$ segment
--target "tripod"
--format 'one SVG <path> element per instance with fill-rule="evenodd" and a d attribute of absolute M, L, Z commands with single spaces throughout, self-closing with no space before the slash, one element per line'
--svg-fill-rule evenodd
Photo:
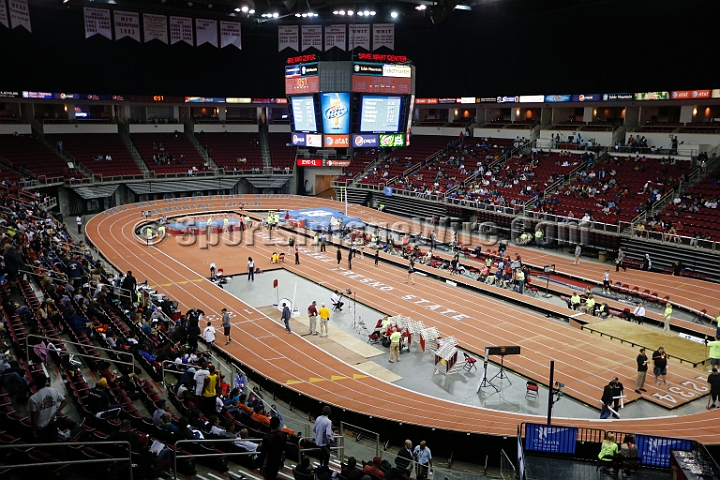
<path fill-rule="evenodd" d="M 512 386 L 512 382 L 510 380 L 509 376 L 505 373 L 504 368 L 504 356 L 506 355 L 501 355 L 501 359 L 500 370 L 490 381 L 495 380 L 493 379 L 497 378 L 501 381 L 506 379 Z"/>
<path fill-rule="evenodd" d="M 478 385 L 476 393 L 479 393 L 481 389 L 486 388 L 493 388 L 497 394 L 500 390 L 493 384 L 491 380 L 488 379 L 487 372 L 488 362 L 488 358 L 487 353 L 483 364 L 484 373 L 481 381 Z"/>

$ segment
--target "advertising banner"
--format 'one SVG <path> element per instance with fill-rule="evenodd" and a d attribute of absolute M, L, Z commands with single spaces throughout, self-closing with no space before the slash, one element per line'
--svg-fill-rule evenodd
<path fill-rule="evenodd" d="M 363 135 L 354 134 L 352 137 L 352 146 L 356 148 L 371 148 L 379 146 L 379 139 L 378 135 Z"/>
<path fill-rule="evenodd" d="M 324 148 L 345 148 L 349 147 L 349 135 L 323 135 Z"/>
<path fill-rule="evenodd" d="M 146 43 L 154 40 L 158 40 L 168 45 L 167 20 L 167 16 L 161 15 L 143 13 L 143 20 L 144 42 Z"/>
<path fill-rule="evenodd" d="M 613 93 L 611 94 L 602 94 L 602 101 L 633 101 L 633 93 Z"/>
<path fill-rule="evenodd" d="M 373 24 L 373 50 L 377 50 L 382 47 L 386 47 L 394 51 L 395 29 L 395 25 L 391 23 L 380 23 L 378 24 Z"/>
<path fill-rule="evenodd" d="M 190 46 L 194 46 L 194 35 L 193 31 L 192 18 L 184 17 L 170 16 L 170 38 L 171 46 L 179 42 L 184 42 Z"/>
<path fill-rule="evenodd" d="M 127 37 L 139 42 L 141 41 L 140 36 L 140 17 L 138 12 L 131 12 L 116 10 L 114 10 L 113 13 L 115 36 L 116 41 Z"/>
<path fill-rule="evenodd" d="M 350 93 L 321 93 L 321 106 L 323 126 L 323 133 L 327 135 L 344 134 L 346 135 L 350 133 Z"/>
<path fill-rule="evenodd" d="M 293 146 L 306 146 L 306 138 L 305 134 L 299 133 L 293 133 L 292 136 L 292 140 L 291 142 Z"/>
<path fill-rule="evenodd" d="M 322 141 L 322 135 L 318 134 L 307 134 L 305 135 L 306 139 L 306 146 L 309 147 L 315 147 L 319 148 L 322 147 L 323 142 Z"/>
<path fill-rule="evenodd" d="M 545 102 L 550 102 L 554 103 L 567 102 L 571 101 L 571 95 L 547 95 L 543 98 Z"/>
<path fill-rule="evenodd" d="M 572 95 L 572 101 L 575 102 L 586 102 L 584 101 L 592 102 L 601 101 L 603 97 L 599 94 L 580 94 L 578 95 Z"/>
<path fill-rule="evenodd" d="M 104 9 L 83 7 L 84 15 L 85 37 L 86 38 L 99 34 L 112 41 L 112 31 L 110 15 L 110 10 Z"/>
<path fill-rule="evenodd" d="M 231 45 L 240 50 L 242 49 L 241 36 L 241 24 L 237 22 L 220 21 L 220 27 L 221 49 Z"/>
<path fill-rule="evenodd" d="M 574 427 L 559 427 L 535 424 L 526 424 L 525 429 L 525 449 L 531 451 L 570 454 L 575 454 L 578 428 Z"/>
<path fill-rule="evenodd" d="M 299 31 L 297 25 L 288 25 L 282 26 L 278 26 L 278 51 L 282 51 L 287 48 L 291 48 L 292 50 L 299 51 Z"/>
<path fill-rule="evenodd" d="M 196 44 L 198 47 L 206 43 L 207 43 L 217 48 L 218 46 L 217 20 L 201 19 L 195 18 L 196 33 Z"/>
<path fill-rule="evenodd" d="M 654 100 L 668 100 L 670 96 L 669 92 L 665 91 L 660 91 L 656 92 L 643 92 L 634 94 L 634 99 L 639 101 Z"/>
<path fill-rule="evenodd" d="M 301 51 L 305 51 L 310 48 L 314 48 L 321 51 L 323 50 L 323 44 L 322 37 L 323 29 L 321 25 L 302 25 L 302 42 Z"/>
<path fill-rule="evenodd" d="M 405 146 L 405 134 L 380 134 L 379 137 L 379 147 L 400 147 Z"/>
<path fill-rule="evenodd" d="M 336 25 L 329 25 L 325 27 L 325 35 L 324 50 L 327 51 L 333 48 L 337 48 L 344 51 L 346 50 L 346 36 L 347 26 L 344 24 L 338 24 Z"/>
<path fill-rule="evenodd" d="M 349 27 L 349 49 L 353 50 L 356 48 L 361 48 L 370 52 L 370 24 L 352 24 L 347 27 Z"/>
<path fill-rule="evenodd" d="M 8 0 L 8 5 L 10 20 L 13 29 L 20 27 L 25 28 L 28 32 L 32 32 L 31 27 L 28 2 L 27 0 Z"/>
<path fill-rule="evenodd" d="M 711 98 L 711 90 L 694 90 L 690 91 L 672 91 L 670 96 L 672 100 L 679 99 L 704 99 Z"/>
<path fill-rule="evenodd" d="M 686 440 L 660 437 L 638 434 L 635 439 L 636 445 L 643 465 L 656 467 L 669 468 L 671 455 L 672 450 L 680 450 L 687 451 L 691 449 L 691 440 Z"/>
<path fill-rule="evenodd" d="M 499 103 L 518 103 L 519 101 L 519 97 L 517 96 L 500 96 L 496 97 L 496 102 Z"/>
<path fill-rule="evenodd" d="M 541 103 L 544 101 L 545 97 L 542 95 L 524 95 L 519 97 L 519 103 Z"/>
<path fill-rule="evenodd" d="M 322 167 L 323 165 L 323 160 L 321 159 L 309 159 L 299 158 L 295 161 L 297 166 L 308 167 Z"/>
<path fill-rule="evenodd" d="M 330 167 L 346 167 L 350 165 L 352 161 L 346 160 L 330 160 L 330 159 L 325 161 L 325 166 Z"/>

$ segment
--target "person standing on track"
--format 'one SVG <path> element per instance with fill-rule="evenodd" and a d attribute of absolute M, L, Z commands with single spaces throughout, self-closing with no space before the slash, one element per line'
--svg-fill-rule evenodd
<path fill-rule="evenodd" d="M 230 315 L 226 308 L 222 308 L 221 313 L 222 311 L 222 320 L 223 324 L 224 336 L 226 337 L 226 341 L 225 346 L 229 345 L 231 342 L 231 328 Z"/>
<path fill-rule="evenodd" d="M 336 255 L 337 263 L 337 270 L 340 270 L 340 263 L 342 259 L 342 253 L 340 248 L 338 247 Z"/>
<path fill-rule="evenodd" d="M 211 263 L 209 269 L 210 267 L 210 280 L 214 280 L 215 279 L 215 275 L 217 271 L 217 268 L 215 263 Z"/>
<path fill-rule="evenodd" d="M 637 367 L 637 372 L 636 387 L 635 392 L 639 394 L 646 391 L 644 387 L 645 380 L 648 367 L 647 364 L 649 362 L 645 352 L 645 348 L 641 348 L 638 355 L 636 359 Z"/>
<path fill-rule="evenodd" d="M 350 251 L 347 258 L 348 262 L 348 270 L 352 270 L 352 259 L 353 255 L 352 251 Z"/>
<path fill-rule="evenodd" d="M 716 408 L 716 402 L 720 394 L 720 376 L 717 368 L 713 368 L 710 375 L 708 377 L 707 381 L 710 386 L 710 394 L 708 397 L 708 404 L 706 407 L 707 409 Z"/>
<path fill-rule="evenodd" d="M 299 248 L 296 244 L 294 248 L 295 260 L 295 265 L 300 265 L 299 254 Z"/>
<path fill-rule="evenodd" d="M 615 262 L 616 266 L 616 272 L 619 272 L 619 268 L 623 268 L 623 271 L 627 271 L 627 269 L 624 265 L 623 263 L 624 263 L 625 254 L 622 248 L 618 248 L 618 254 Z"/>
<path fill-rule="evenodd" d="M 291 316 L 291 312 L 289 308 L 286 303 L 282 303 L 283 310 L 282 311 L 281 318 L 284 322 L 286 330 L 288 333 L 292 333 L 290 327 L 289 323 Z"/>
<path fill-rule="evenodd" d="M 210 321 L 207 321 L 206 327 L 203 331 L 203 337 L 205 341 L 208 353 L 212 353 L 212 349 L 214 342 L 216 338 L 216 332 Z"/>
<path fill-rule="evenodd" d="M 149 225 L 146 230 L 146 234 L 147 246 L 150 247 L 151 247 L 151 241 L 153 237 L 153 232 L 151 227 Z"/>
<path fill-rule="evenodd" d="M 229 234 L 229 220 L 226 214 L 223 220 L 223 233 L 227 234 L 228 232 Z"/>
<path fill-rule="evenodd" d="M 316 306 L 316 301 L 313 301 L 311 305 L 308 307 L 309 329 L 309 333 L 312 335 L 318 335 L 317 328 L 317 320 L 318 312 Z"/>
<path fill-rule="evenodd" d="M 374 259 L 374 265 L 377 266 L 378 266 L 379 260 L 380 248 L 378 247 L 375 252 Z"/>
<path fill-rule="evenodd" d="M 321 253 L 326 252 L 326 238 L 325 233 L 322 233 L 320 236 L 320 251 Z"/>
<path fill-rule="evenodd" d="M 660 384 L 658 383 L 661 376 L 663 383 L 667 386 L 668 384 L 666 380 L 667 368 L 667 361 L 666 354 L 663 347 L 661 345 L 653 354 L 654 369 L 655 381 L 656 384 Z"/>
<path fill-rule="evenodd" d="M 209 237 L 211 235 L 212 231 L 212 223 L 213 221 L 212 216 L 209 216 L 206 223 L 206 235 Z"/>
<path fill-rule="evenodd" d="M 575 259 L 573 265 L 579 265 L 580 263 L 580 258 L 582 251 L 581 246 L 578 244 L 575 245 L 574 255 Z"/>
<path fill-rule="evenodd" d="M 414 270 L 415 272 L 414 265 L 414 260 L 410 259 L 408 267 L 408 275 L 407 279 L 405 283 L 406 284 L 411 281 L 412 281 L 413 286 L 415 284 L 414 279 Z"/>
<path fill-rule="evenodd" d="M 320 320 L 320 337 L 328 337 L 328 325 L 330 318 L 330 311 L 323 302 L 319 311 Z M 324 331 L 324 336 L 323 334 Z"/>
<path fill-rule="evenodd" d="M 710 341 L 706 344 L 709 349 L 709 355 L 710 363 L 711 367 L 715 368 L 720 367 L 720 340 L 716 337 L 714 341 Z"/>
<path fill-rule="evenodd" d="M 317 253 L 318 253 L 319 238 L 319 236 L 316 231 L 313 237 L 313 244 L 314 252 Z"/>
<path fill-rule="evenodd" d="M 673 310 L 672 305 L 669 301 L 668 303 L 667 301 L 665 310 L 663 315 L 664 317 L 664 332 L 670 332 L 670 323 Z"/>
<path fill-rule="evenodd" d="M 254 277 L 255 269 L 254 262 L 252 258 L 253 257 L 248 257 L 248 281 L 253 281 L 254 283 Z"/>
<path fill-rule="evenodd" d="M 611 289 L 610 288 L 610 275 L 609 270 L 606 270 L 603 277 L 603 294 L 609 294 Z"/>

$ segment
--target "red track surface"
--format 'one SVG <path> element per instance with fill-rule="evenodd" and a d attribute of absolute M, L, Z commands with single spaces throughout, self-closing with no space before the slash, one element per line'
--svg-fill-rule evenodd
<path fill-rule="evenodd" d="M 541 421 L 539 417 L 494 411 L 458 404 L 453 404 L 404 389 L 367 376 L 295 335 L 289 335 L 272 320 L 203 279 L 207 264 L 187 247 L 177 252 L 168 246 L 149 249 L 134 235 L 134 227 L 142 221 L 141 210 L 175 208 L 179 214 L 234 210 L 241 201 L 250 209 L 304 208 L 322 206 L 338 208 L 339 204 L 322 199 L 272 196 L 247 196 L 240 199 L 216 197 L 150 202 L 120 207 L 104 212 L 88 222 L 86 232 L 89 238 L 110 261 L 122 270 L 132 270 L 137 278 L 147 279 L 186 308 L 196 305 L 208 312 L 216 312 L 224 305 L 234 313 L 234 337 L 244 339 L 227 347 L 230 353 L 268 378 L 304 394 L 336 406 L 373 416 L 430 427 L 467 432 L 511 436 L 521 421 Z M 303 255 L 303 265 L 297 267 L 290 262 L 284 266 L 294 272 L 316 280 L 320 276 L 332 286 L 352 286 L 368 305 L 385 310 L 393 309 L 439 328 L 444 335 L 455 335 L 463 346 L 477 351 L 494 344 L 522 344 L 525 354 L 512 360 L 511 368 L 544 379 L 550 358 L 556 359 L 556 373 L 571 395 L 597 406 L 602 387 L 613 374 L 628 380 L 634 377 L 634 351 L 628 347 L 604 340 L 495 300 L 469 295 L 445 285 L 419 277 L 415 286 L 404 286 L 406 272 L 384 265 L 376 269 L 369 260 L 354 262 L 353 278 L 345 272 L 332 271 L 335 262 Z M 688 436 L 706 443 L 720 443 L 720 419 L 715 411 L 681 417 L 614 421 L 613 429 L 668 436 Z M 701 305 L 708 301 L 717 309 L 713 286 L 703 282 L 653 274 L 628 272 L 623 276 L 637 278 L 637 285 L 651 277 L 657 290 L 690 305 Z M 556 263 L 558 271 L 593 279 L 600 278 L 604 268 L 600 265 L 572 266 L 570 260 L 542 258 L 543 253 L 523 251 L 523 260 L 533 264 Z M 678 385 L 681 381 L 707 376 L 706 372 L 671 364 L 669 379 L 675 387 L 678 400 L 692 391 Z M 470 317 L 457 322 L 437 309 L 427 309 L 409 300 L 398 302 L 397 297 L 413 295 L 459 313 L 468 312 Z M 272 248 L 257 244 L 252 247 L 217 247 L 219 256 L 242 248 L 241 259 L 249 252 L 257 257 L 266 257 Z M 403 222 L 397 218 L 351 205 L 349 214 L 387 222 Z M 368 285 L 368 276 L 393 287 L 390 293 Z M 558 420 L 563 424 L 597 427 L 598 423 L 585 420 Z M 662 398 L 655 401 L 670 406 L 678 405 Z M 683 289 L 680 283 L 693 283 L 694 289 Z M 659 393 L 650 380 L 649 393 Z M 559 403 L 555 414 L 563 416 Z M 163 214 L 171 217 L 174 212 L 166 210 Z M 704 380 L 695 383 L 704 388 Z"/>

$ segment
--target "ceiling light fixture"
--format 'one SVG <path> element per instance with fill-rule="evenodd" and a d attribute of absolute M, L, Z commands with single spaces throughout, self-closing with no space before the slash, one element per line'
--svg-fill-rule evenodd
<path fill-rule="evenodd" d="M 392 18 L 397 18 L 398 16 L 398 12 L 394 11 L 390 13 Z"/>
<path fill-rule="evenodd" d="M 248 6 L 243 6 L 241 9 L 241 10 L 243 13 L 247 13 L 249 10 Z"/>
<path fill-rule="evenodd" d="M 422 4 L 417 6 L 416 5 L 416 10 L 422 11 L 426 9 L 427 8 L 426 5 Z"/>
<path fill-rule="evenodd" d="M 272 15 L 272 18 L 278 18 L 279 16 L 280 15 L 276 12 L 275 11 Z"/>
<path fill-rule="evenodd" d="M 362 16 L 365 14 L 361 11 L 357 13 L 359 17 L 360 16 Z"/>
<path fill-rule="evenodd" d="M 348 16 L 352 16 L 354 12 L 352 10 L 348 10 L 347 13 Z"/>

